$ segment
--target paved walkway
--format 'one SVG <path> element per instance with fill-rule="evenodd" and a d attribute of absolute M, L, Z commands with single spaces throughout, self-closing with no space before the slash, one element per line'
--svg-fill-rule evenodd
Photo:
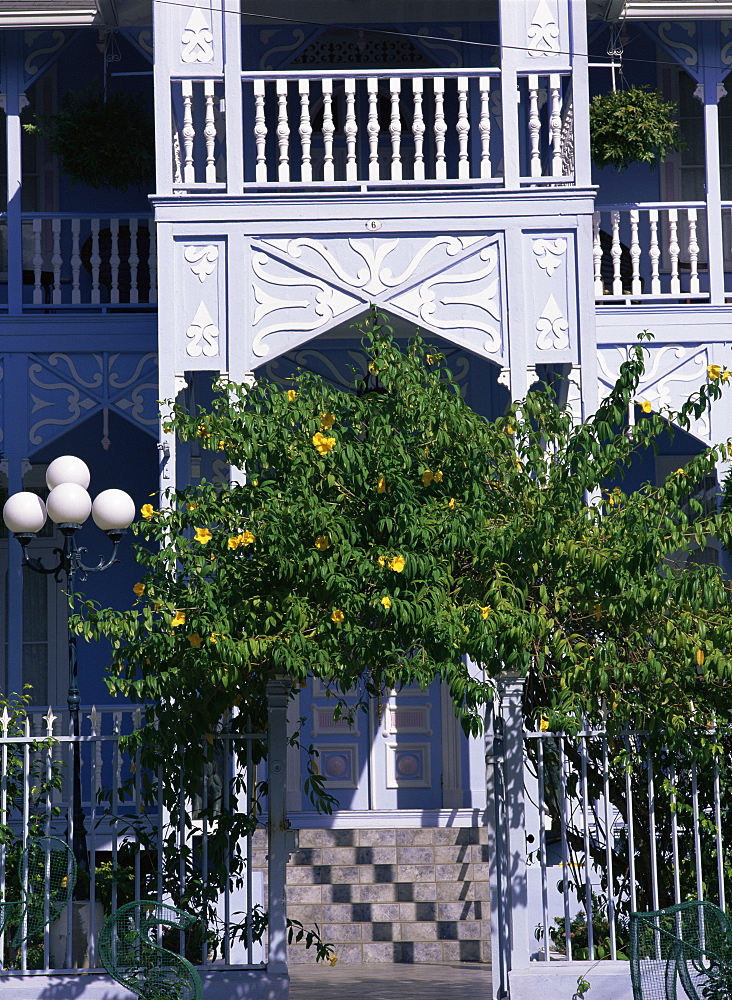
<path fill-rule="evenodd" d="M 490 1000 L 491 992 L 490 966 L 470 963 L 452 965 L 404 964 L 384 964 L 358 965 L 354 964 L 290 966 L 290 1000 L 448 1000 L 453 997 L 463 1000 Z"/>

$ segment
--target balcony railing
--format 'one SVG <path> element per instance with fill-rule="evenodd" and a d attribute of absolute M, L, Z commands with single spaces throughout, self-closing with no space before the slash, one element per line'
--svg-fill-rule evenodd
<path fill-rule="evenodd" d="M 227 116 L 223 79 L 179 79 L 172 82 L 172 183 L 174 190 L 228 189 L 228 158 L 241 156 L 245 184 L 284 185 L 477 183 L 502 186 L 504 175 L 504 144 L 500 71 L 496 69 L 430 71 L 401 69 L 388 74 L 369 70 L 247 73 L 242 76 L 242 120 L 235 125 Z M 572 183 L 574 171 L 571 77 L 559 73 L 550 75 L 526 74 L 518 78 L 519 159 L 521 184 Z"/>
<path fill-rule="evenodd" d="M 157 255 L 154 223 L 150 215 L 102 215 L 59 213 L 54 214 L 24 213 L 22 217 L 22 239 L 20 248 L 8 245 L 6 218 L 0 214 L 0 305 L 7 301 L 8 277 L 12 272 L 10 261 L 19 254 L 21 258 L 24 311 L 90 308 L 143 309 L 155 307 L 157 300 Z"/>

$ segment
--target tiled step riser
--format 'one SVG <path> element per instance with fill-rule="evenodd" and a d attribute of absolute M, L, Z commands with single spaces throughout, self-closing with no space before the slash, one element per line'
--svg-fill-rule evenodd
<path fill-rule="evenodd" d="M 487 851 L 483 829 L 419 829 L 411 830 L 300 830 L 300 849 L 291 857 L 288 873 L 288 915 L 308 926 L 318 924 L 324 939 L 333 944 L 340 962 L 485 962 L 490 960 L 490 940 Z M 314 962 L 314 954 L 299 945 L 289 947 L 290 963 Z M 256 865 L 264 862 L 263 853 L 257 852 Z"/>

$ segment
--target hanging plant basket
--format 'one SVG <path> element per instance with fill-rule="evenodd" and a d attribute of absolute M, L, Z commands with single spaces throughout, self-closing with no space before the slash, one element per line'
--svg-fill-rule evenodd
<path fill-rule="evenodd" d="M 117 94 L 109 94 L 106 100 L 97 85 L 93 84 L 81 91 L 70 91 L 62 99 L 57 113 L 23 127 L 29 132 L 42 135 L 58 158 L 61 169 L 75 184 L 83 184 L 93 188 L 111 188 L 124 191 L 133 186 L 150 186 L 154 177 L 154 124 L 144 107 L 142 97 Z"/>
<path fill-rule="evenodd" d="M 622 171 L 634 163 L 647 163 L 653 167 L 670 152 L 682 148 L 683 143 L 675 117 L 678 110 L 674 104 L 664 101 L 660 92 L 634 86 L 628 89 L 594 97 L 590 105 L 591 154 L 594 161 L 600 167 L 612 166 Z"/>

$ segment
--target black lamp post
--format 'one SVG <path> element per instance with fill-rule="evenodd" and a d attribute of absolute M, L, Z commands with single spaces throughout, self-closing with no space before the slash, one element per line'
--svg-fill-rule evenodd
<path fill-rule="evenodd" d="M 22 564 L 35 572 L 53 576 L 57 582 L 65 582 L 68 595 L 73 599 L 76 580 L 85 581 L 89 573 L 102 572 L 118 561 L 117 554 L 120 540 L 136 514 L 133 499 L 123 491 L 115 489 L 106 490 L 97 496 L 93 503 L 87 491 L 90 479 L 89 469 L 83 461 L 72 456 L 63 456 L 50 463 L 45 480 L 50 491 L 46 503 L 34 493 L 22 492 L 10 496 L 3 508 L 3 519 L 8 529 L 15 534 L 23 549 Z M 80 731 L 80 693 L 78 683 L 76 636 L 70 632 L 68 642 L 68 687 L 67 698 L 73 741 L 73 780 L 69 819 L 69 829 L 72 849 L 79 869 L 88 873 L 89 867 L 81 792 Z M 112 551 L 106 561 L 102 556 L 96 565 L 86 565 L 83 561 L 84 547 L 78 546 L 75 535 L 91 514 L 96 525 L 106 533 L 112 544 Z M 55 566 L 47 567 L 37 558 L 28 555 L 28 545 L 45 524 L 47 514 L 63 534 L 63 547 L 54 550 L 57 560 Z"/>

